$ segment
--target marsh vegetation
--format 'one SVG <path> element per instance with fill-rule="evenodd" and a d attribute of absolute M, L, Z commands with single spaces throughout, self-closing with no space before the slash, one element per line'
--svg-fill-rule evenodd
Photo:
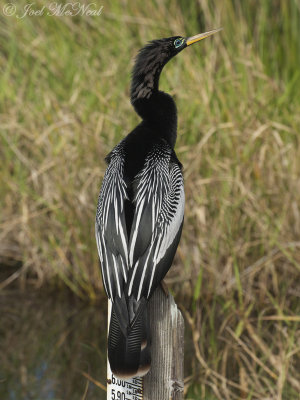
<path fill-rule="evenodd" d="M 187 36 L 222 26 L 223 31 L 169 63 L 161 77 L 160 86 L 175 97 L 178 108 L 179 127 L 176 151 L 184 166 L 186 198 L 185 221 L 181 243 L 167 281 L 186 319 L 187 335 L 186 399 L 298 399 L 300 389 L 300 136 L 300 9 L 298 1 L 201 1 L 197 2 L 171 1 L 127 1 L 111 2 L 104 0 L 101 16 L 54 17 L 48 16 L 19 18 L 1 16 L 0 41 L 1 92 L 0 178 L 0 249 L 1 273 L 0 290 L 7 292 L 13 287 L 23 291 L 48 287 L 60 293 L 66 286 L 82 301 L 94 302 L 104 298 L 94 234 L 94 218 L 98 192 L 105 169 L 104 157 L 116 143 L 136 125 L 138 120 L 129 102 L 130 74 L 136 52 L 147 40 L 178 34 Z M 93 376 L 105 384 L 105 374 L 98 371 Z M 1 339 L 12 326 L 1 324 Z M 6 312 L 11 300 L 7 296 L 7 304 L 0 312 Z M 9 378 L 0 375 L 0 387 Z M 20 370 L 16 364 L 11 364 L 17 376 Z M 48 331 L 47 324 L 40 331 L 41 335 Z M 22 0 L 17 4 L 21 9 L 26 3 Z M 36 1 L 35 8 L 45 3 Z"/>

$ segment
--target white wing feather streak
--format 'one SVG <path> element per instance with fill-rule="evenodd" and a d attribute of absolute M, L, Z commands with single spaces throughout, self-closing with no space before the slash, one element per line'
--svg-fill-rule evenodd
<path fill-rule="evenodd" d="M 113 299 L 116 294 L 121 295 L 124 284 L 127 280 L 128 266 L 128 244 L 124 208 L 124 202 L 127 197 L 126 188 L 126 184 L 123 177 L 124 158 L 122 152 L 122 148 L 120 145 L 115 148 L 111 154 L 109 164 L 105 173 L 99 196 L 96 217 L 96 240 L 101 266 L 104 287 L 109 298 Z"/>
<path fill-rule="evenodd" d="M 154 228 L 160 211 L 162 206 L 162 202 L 168 191 L 169 177 L 169 163 L 171 155 L 171 150 L 168 148 L 164 149 L 164 152 L 160 151 L 157 148 L 147 156 L 144 167 L 141 172 L 137 175 L 135 179 L 138 183 L 136 190 L 136 195 L 134 200 L 136 205 L 135 217 L 134 218 L 131 230 L 131 235 L 129 243 L 129 264 L 132 266 L 135 262 L 134 253 L 135 253 L 138 236 L 142 227 L 140 226 L 141 220 L 143 215 L 150 210 L 152 232 L 154 232 Z"/>
<path fill-rule="evenodd" d="M 176 236 L 180 230 L 182 225 L 184 212 L 184 192 L 182 172 L 178 164 L 171 161 L 171 149 L 167 146 L 154 155 L 150 153 L 146 161 L 145 166 L 136 179 L 138 183 L 136 191 L 136 209 L 129 244 L 130 253 L 129 264 L 135 268 L 130 277 L 129 296 L 133 291 L 138 301 L 142 295 L 148 297 L 152 289 L 156 272 L 161 273 L 161 271 L 156 271 L 157 264 L 161 261 L 174 242 Z M 148 244 L 145 249 L 139 242 L 143 236 L 148 240 Z M 152 230 L 150 238 L 143 232 L 148 229 Z M 145 226 L 145 220 L 149 223 L 150 227 Z"/>
<path fill-rule="evenodd" d="M 154 261 L 155 265 L 162 259 L 166 251 L 170 246 L 173 242 L 183 219 L 184 213 L 185 198 L 182 174 L 180 168 L 176 165 L 170 170 L 170 190 L 167 198 L 165 202 L 160 215 L 159 226 L 161 229 L 161 239 L 160 246 L 157 246 L 157 252 Z"/>
<path fill-rule="evenodd" d="M 129 256 L 129 260 L 131 267 L 133 264 L 133 257 L 134 247 L 133 242 L 135 245 L 138 233 L 138 229 L 140 224 L 140 220 L 143 209 L 144 204 L 145 200 L 143 197 L 142 199 L 139 203 L 139 207 L 136 208 L 136 221 L 132 228 L 131 233 L 132 231 L 131 238 L 131 244 L 129 247 L 130 251 Z"/>
<path fill-rule="evenodd" d="M 174 165 L 170 173 L 170 190 L 167 198 L 164 203 L 162 211 L 160 215 L 161 217 L 158 223 L 157 230 L 158 241 L 153 260 L 153 267 L 150 280 L 148 286 L 148 291 L 147 295 L 148 297 L 152 289 L 153 280 L 156 270 L 156 268 L 159 262 L 164 256 L 167 250 L 172 244 L 181 226 L 184 215 L 185 198 L 182 173 L 178 165 Z M 172 208 L 175 209 L 175 213 L 171 216 L 168 212 L 170 209 L 170 204 L 172 204 Z M 167 219 L 163 219 L 162 215 L 166 215 Z"/>

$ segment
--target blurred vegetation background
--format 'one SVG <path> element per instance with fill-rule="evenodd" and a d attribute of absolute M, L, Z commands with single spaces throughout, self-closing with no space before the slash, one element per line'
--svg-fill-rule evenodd
<path fill-rule="evenodd" d="M 300 399 L 300 149 L 300 4 L 298 0 L 225 0 L 113 1 L 96 1 L 96 8 L 103 6 L 101 16 L 72 16 L 8 17 L 1 14 L 0 37 L 0 121 L 0 203 L 0 291 L 17 284 L 21 289 L 50 287 L 62 290 L 66 286 L 80 298 L 92 301 L 104 298 L 94 234 L 94 218 L 98 193 L 105 169 L 104 157 L 139 121 L 129 102 L 130 74 L 135 54 L 148 40 L 175 35 L 188 36 L 219 27 L 224 31 L 186 50 L 166 66 L 160 79 L 160 88 L 174 96 L 178 106 L 179 124 L 176 152 L 184 166 L 186 199 L 185 222 L 182 239 L 174 263 L 167 280 L 184 314 L 188 331 L 187 336 L 186 399 Z M 26 1 L 16 3 L 18 15 L 23 14 Z M 36 1 L 32 8 L 41 9 L 45 1 Z"/>

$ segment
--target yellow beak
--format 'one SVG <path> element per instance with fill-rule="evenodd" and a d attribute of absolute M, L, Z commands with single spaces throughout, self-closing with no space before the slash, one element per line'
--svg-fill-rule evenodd
<path fill-rule="evenodd" d="M 221 28 L 213 30 L 203 33 L 190 37 L 189 36 L 186 40 L 187 47 L 188 46 L 195 43 L 212 35 L 218 32 L 224 28 Z"/>

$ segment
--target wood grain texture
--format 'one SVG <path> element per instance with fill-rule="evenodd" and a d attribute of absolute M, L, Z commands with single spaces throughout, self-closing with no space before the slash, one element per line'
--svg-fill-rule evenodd
<path fill-rule="evenodd" d="M 152 342 L 152 349 L 151 353 L 152 359 L 150 372 L 144 378 L 144 400 L 182 400 L 184 387 L 183 378 L 184 342 L 184 321 L 181 312 L 179 311 L 171 294 L 167 296 L 159 286 L 148 304 L 150 319 Z"/>

